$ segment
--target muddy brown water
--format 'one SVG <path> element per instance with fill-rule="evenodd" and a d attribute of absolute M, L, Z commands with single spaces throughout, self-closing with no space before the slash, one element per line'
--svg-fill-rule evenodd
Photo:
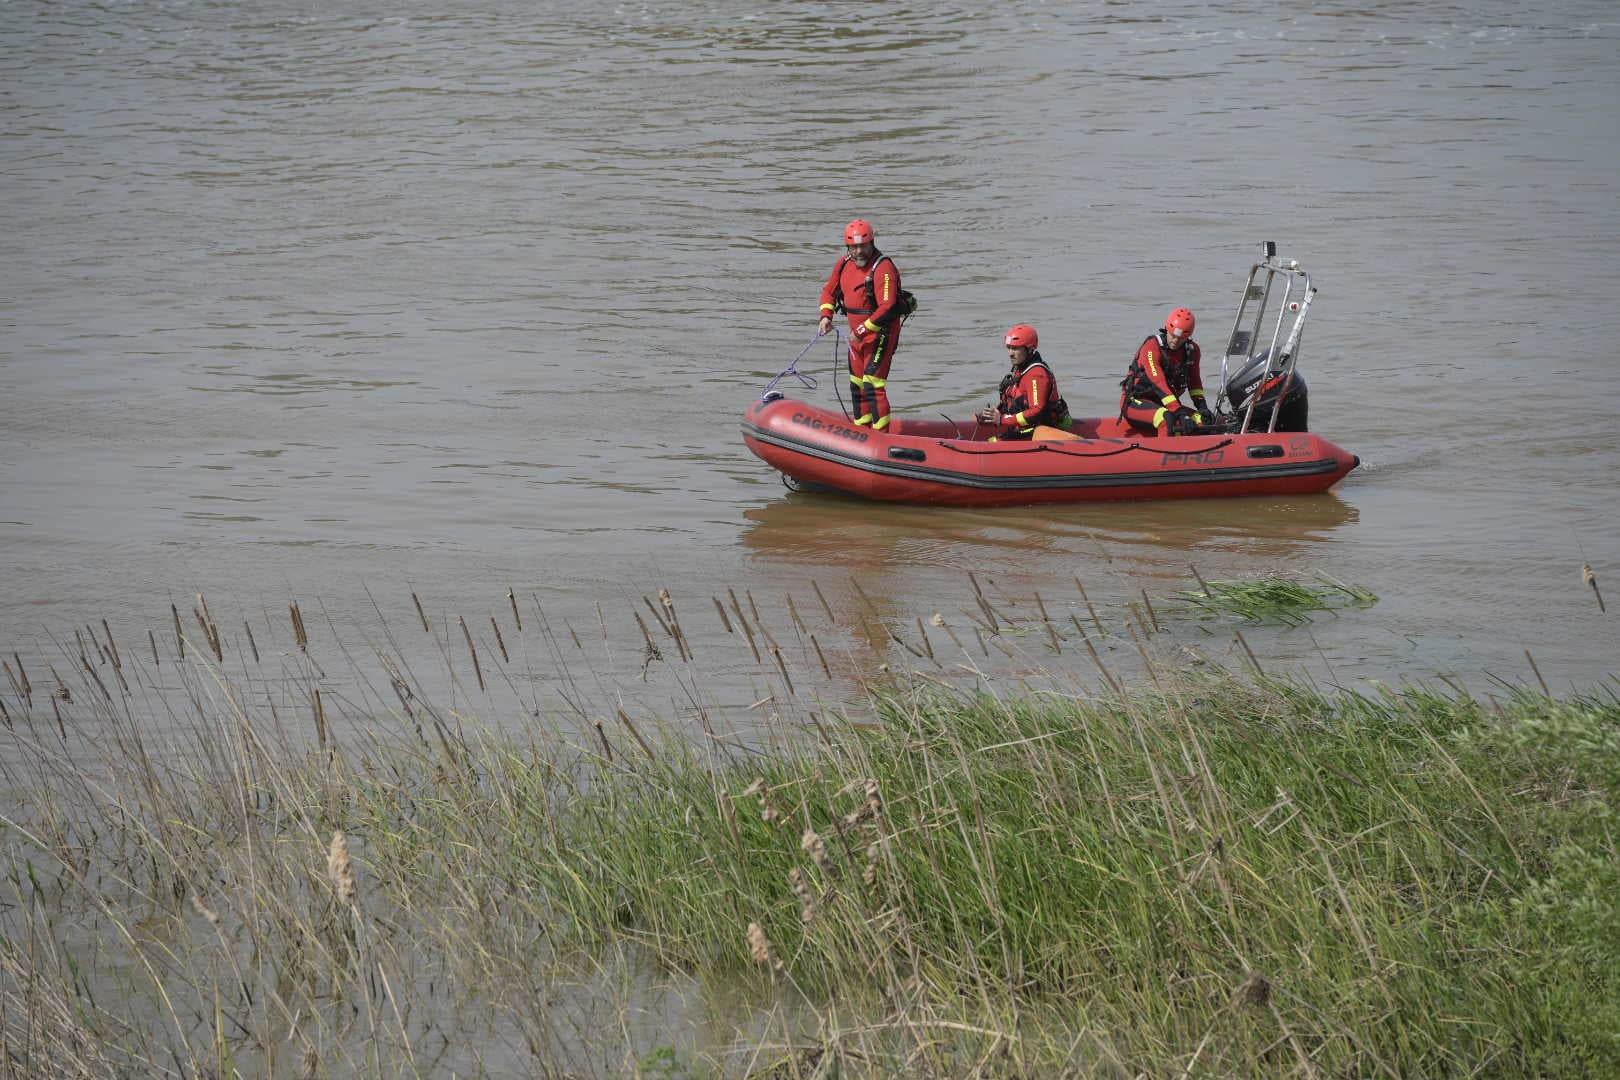
<path fill-rule="evenodd" d="M 542 684 L 594 633 L 590 695 L 643 686 L 645 599 L 666 587 L 713 663 L 703 691 L 739 709 L 770 693 L 737 630 L 724 631 L 714 602 L 756 604 L 780 637 L 827 599 L 817 637 L 875 664 L 909 656 L 856 625 L 875 612 L 911 634 L 936 611 L 966 630 L 978 580 L 1014 618 L 1085 616 L 1076 578 L 1125 640 L 1125 604 L 1216 578 L 1331 575 L 1379 594 L 1376 607 L 1244 634 L 1262 657 L 1347 686 L 1373 679 L 1534 680 L 1525 651 L 1554 690 L 1604 684 L 1620 657 L 1620 542 L 1614 530 L 1620 381 L 1606 341 L 1620 298 L 1620 19 L 1609 2 L 1506 3 L 927 5 L 872 24 L 869 6 L 760 2 L 313 6 L 179 1 L 161 5 L 11 4 L 5 17 L 0 260 L 0 651 L 30 666 L 72 663 L 75 629 L 106 626 L 127 649 L 172 641 L 171 604 L 188 624 L 200 591 L 240 657 L 248 624 L 284 669 L 297 666 L 286 606 L 298 601 L 328 658 L 413 626 L 415 592 L 435 623 L 423 677 L 432 683 L 465 618 L 488 658 L 509 590 L 548 619 L 560 644 L 526 676 Z M 1127 357 L 1173 305 L 1223 325 L 1260 240 L 1309 268 L 1320 290 L 1302 352 L 1314 427 L 1361 457 L 1362 467 L 1325 496 L 972 511 L 890 506 L 788 492 L 739 440 L 742 410 L 810 339 L 818 289 L 855 215 L 868 217 L 924 307 L 907 325 L 890 390 L 899 411 L 962 416 L 988 401 L 1005 367 L 998 335 L 1013 322 L 1033 323 L 1077 413 L 1112 410 Z M 1231 659 L 1231 628 L 1183 623 L 1174 635 Z M 818 348 L 800 364 L 834 401 L 833 356 Z M 794 662 L 819 666 L 799 633 Z"/>

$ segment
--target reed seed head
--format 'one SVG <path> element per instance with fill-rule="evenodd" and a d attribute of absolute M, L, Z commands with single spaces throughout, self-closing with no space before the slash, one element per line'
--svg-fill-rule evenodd
<path fill-rule="evenodd" d="M 824 842 L 813 828 L 806 828 L 801 839 L 801 848 L 808 853 L 816 864 L 824 873 L 831 870 L 830 859 Z"/>
<path fill-rule="evenodd" d="M 775 969 L 781 969 L 781 964 L 762 928 L 756 922 L 749 922 L 746 933 L 752 958 L 757 964 Z"/>
<path fill-rule="evenodd" d="M 757 794 L 760 803 L 762 819 L 768 823 L 784 818 L 784 812 L 775 802 L 769 790 L 764 786 L 763 781 L 756 781 L 744 794 Z"/>
<path fill-rule="evenodd" d="M 190 898 L 193 909 L 216 927 L 220 926 L 222 921 L 220 916 L 206 905 L 196 892 L 191 892 Z"/>
<path fill-rule="evenodd" d="M 799 868 L 795 867 L 789 870 L 788 876 L 790 885 L 801 904 L 801 922 L 808 924 L 814 919 L 816 903 L 815 897 Z"/>
<path fill-rule="evenodd" d="M 328 873 L 340 901 L 347 905 L 353 905 L 357 895 L 357 887 L 347 841 L 343 831 L 334 831 L 328 854 Z"/>

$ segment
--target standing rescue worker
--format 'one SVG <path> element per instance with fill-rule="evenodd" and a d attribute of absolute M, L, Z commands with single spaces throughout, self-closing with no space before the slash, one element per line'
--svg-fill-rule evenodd
<path fill-rule="evenodd" d="M 1210 415 L 1201 374 L 1201 350 L 1191 337 L 1196 321 L 1193 312 L 1183 306 L 1170 313 L 1163 328 L 1141 345 L 1122 383 L 1121 417 L 1140 433 L 1151 435 L 1170 435 L 1196 434 Z M 1184 392 L 1192 398 L 1190 406 L 1182 401 Z"/>
<path fill-rule="evenodd" d="M 1021 324 L 1011 328 L 1003 338 L 1012 371 L 1000 383 L 998 405 L 980 411 L 975 418 L 982 424 L 996 425 L 999 430 L 990 440 L 1026 440 L 1032 438 L 1036 427 L 1042 425 L 1068 430 L 1073 424 L 1067 405 L 1060 395 L 1054 374 L 1036 349 L 1039 335 L 1032 326 Z"/>
<path fill-rule="evenodd" d="M 842 311 L 848 316 L 851 337 L 848 357 L 852 399 L 851 410 L 856 425 L 870 425 L 876 430 L 886 430 L 890 421 L 890 407 L 886 391 L 886 381 L 901 329 L 901 278 L 894 261 L 876 248 L 874 230 L 868 222 L 858 219 L 849 223 L 844 232 L 845 254 L 836 264 L 821 293 L 819 334 L 830 332 L 834 313 Z"/>

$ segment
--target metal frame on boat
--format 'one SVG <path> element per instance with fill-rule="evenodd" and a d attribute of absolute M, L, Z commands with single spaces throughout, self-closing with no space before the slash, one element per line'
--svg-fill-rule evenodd
<path fill-rule="evenodd" d="M 1251 267 L 1222 359 L 1220 389 L 1215 405 L 1218 414 L 1236 418 L 1236 432 L 1243 433 L 1255 430 L 1257 408 L 1264 398 L 1286 400 L 1293 389 L 1304 327 L 1316 290 L 1308 273 L 1294 260 L 1279 260 L 1274 241 L 1263 242 L 1263 258 Z M 1275 432 L 1283 409 L 1259 410 L 1267 432 Z M 1228 396 L 1236 381 L 1246 390 L 1241 400 L 1232 401 Z M 1282 291 L 1272 306 L 1279 280 Z M 1265 340 L 1265 348 L 1256 351 L 1255 344 Z"/>

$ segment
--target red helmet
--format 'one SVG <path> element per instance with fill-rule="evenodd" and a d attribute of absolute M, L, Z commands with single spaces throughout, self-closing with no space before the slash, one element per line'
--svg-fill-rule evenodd
<path fill-rule="evenodd" d="M 1034 328 L 1026 324 L 1020 324 L 1012 327 L 1006 334 L 1004 340 L 1004 345 L 1008 347 L 1019 347 L 1036 348 L 1038 344 L 1038 334 Z"/>
<path fill-rule="evenodd" d="M 1184 307 L 1180 307 L 1171 312 L 1165 323 L 1165 330 L 1178 330 L 1185 335 L 1190 335 L 1194 329 L 1196 320 L 1192 311 Z"/>
<path fill-rule="evenodd" d="M 875 241 L 875 233 L 870 223 L 861 219 L 855 219 L 848 224 L 844 232 L 844 241 L 846 245 L 855 245 L 869 243 Z"/>

